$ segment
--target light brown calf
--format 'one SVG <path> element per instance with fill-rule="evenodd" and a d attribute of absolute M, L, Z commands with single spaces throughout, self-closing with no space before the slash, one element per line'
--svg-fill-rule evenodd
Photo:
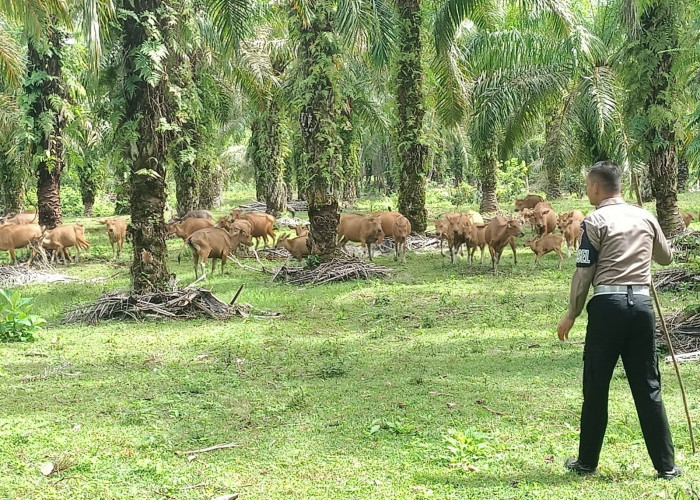
<path fill-rule="evenodd" d="M 485 240 L 489 247 L 489 251 L 491 256 L 492 267 L 498 276 L 498 266 L 504 247 L 509 244 L 513 252 L 514 260 L 514 264 L 517 264 L 517 258 L 514 237 L 523 235 L 520 219 L 512 219 L 510 220 L 503 216 L 496 216 L 490 221 L 485 230 Z"/>
<path fill-rule="evenodd" d="M 284 248 L 288 250 L 291 256 L 287 260 L 288 263 L 292 256 L 297 259 L 300 265 L 303 257 L 309 255 L 309 251 L 307 247 L 308 236 L 300 236 L 289 240 L 289 234 L 282 234 L 275 245 L 275 248 Z"/>
<path fill-rule="evenodd" d="M 30 245 L 32 241 L 41 237 L 43 230 L 38 224 L 23 224 L 21 225 L 11 224 L 0 227 L 0 251 L 8 251 L 13 264 L 17 264 L 15 249 L 24 248 Z"/>
<path fill-rule="evenodd" d="M 53 229 L 45 232 L 43 236 L 40 240 L 41 246 L 45 249 L 53 251 L 51 261 L 57 260 L 61 257 L 66 265 L 71 258 L 69 248 L 76 247 L 76 253 L 75 262 L 79 262 L 81 250 L 88 250 L 90 246 L 84 235 L 84 227 L 79 224 L 75 225 L 60 225 Z"/>
<path fill-rule="evenodd" d="M 338 243 L 344 250 L 347 241 L 359 242 L 363 248 L 366 244 L 369 260 L 372 260 L 371 244 L 376 243 L 380 245 L 384 236 L 381 225 L 381 218 L 373 215 L 369 216 L 357 214 L 341 214 L 338 229 Z"/>
<path fill-rule="evenodd" d="M 682 212 L 681 214 L 685 227 L 688 228 L 694 218 L 694 214 L 689 212 Z"/>
<path fill-rule="evenodd" d="M 223 276 L 224 266 L 228 255 L 238 247 L 244 237 L 245 236 L 236 229 L 234 235 L 225 230 L 217 227 L 210 227 L 196 231 L 186 239 L 186 243 L 193 249 L 193 259 L 196 279 L 201 264 L 201 273 L 206 279 L 206 262 L 208 258 L 212 258 L 212 275 L 214 272 L 216 258 L 221 259 L 221 273 Z"/>
<path fill-rule="evenodd" d="M 400 258 L 402 262 L 405 266 L 406 262 L 407 238 L 411 233 L 411 225 L 409 220 L 401 214 L 400 216 L 394 219 L 393 226 L 391 230 L 393 235 L 395 245 L 394 246 L 395 254 L 394 259 L 395 261 Z"/>
<path fill-rule="evenodd" d="M 98 222 L 106 226 L 110 243 L 113 251 L 113 257 L 120 258 L 121 253 L 126 235 L 127 225 L 125 220 L 119 217 L 113 217 L 103 220 L 99 220 Z M 117 246 L 115 255 L 115 243 Z"/>
<path fill-rule="evenodd" d="M 557 215 L 549 203 L 544 202 L 540 202 L 535 207 L 532 214 L 535 222 L 535 227 L 536 233 L 540 236 L 551 233 L 557 228 Z"/>
<path fill-rule="evenodd" d="M 213 227 L 214 223 L 211 219 L 193 217 L 180 221 L 182 222 L 170 222 L 166 224 L 167 228 L 167 236 L 174 235 L 180 237 L 183 241 L 183 246 L 178 253 L 177 259 L 178 263 L 180 262 L 182 253 L 187 246 L 186 239 L 196 231 L 201 229 Z"/>
<path fill-rule="evenodd" d="M 559 258 L 558 269 L 561 269 L 562 261 L 563 257 L 562 253 L 561 246 L 564 241 L 564 237 L 553 233 L 551 233 L 539 238 L 531 238 L 527 239 L 524 245 L 526 247 L 530 247 L 536 255 L 533 267 L 535 267 L 542 256 L 552 252 L 556 252 Z"/>

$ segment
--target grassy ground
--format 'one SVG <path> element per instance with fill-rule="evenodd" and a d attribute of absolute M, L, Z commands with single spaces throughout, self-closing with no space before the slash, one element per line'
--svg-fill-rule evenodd
<path fill-rule="evenodd" d="M 682 491 L 698 487 L 699 459 L 691 454 L 679 390 L 671 366 L 663 364 L 664 394 L 680 463 L 687 473 L 680 480 L 665 483 L 654 478 L 624 375 L 618 367 L 611 388 L 610 419 L 598 476 L 583 479 L 564 472 L 563 460 L 577 451 L 583 340 L 586 315 L 577 321 L 568 344 L 556 340 L 556 324 L 565 310 L 574 260 L 569 258 L 558 272 L 556 256 L 545 256 L 535 271 L 531 251 L 519 248 L 517 267 L 506 249 L 498 279 L 483 265 L 452 264 L 435 253 L 409 254 L 407 266 L 397 266 L 388 255 L 375 260 L 398 270 L 390 279 L 304 288 L 269 283 L 266 275 L 244 271 L 230 264 L 225 275 L 210 277 L 207 285 L 225 301 L 245 282 L 240 301 L 283 314 L 282 318 L 137 323 L 109 322 L 94 326 L 63 326 L 60 322 L 67 308 L 96 299 L 104 290 L 128 287 L 128 264 L 100 260 L 111 253 L 102 226 L 85 220 L 93 259 L 65 271 L 84 278 L 118 274 L 108 281 L 19 287 L 22 292 L 36 299 L 36 310 L 51 322 L 35 343 L 0 346 L 0 498 L 53 499 L 203 499 L 238 491 L 244 499 L 452 499 L 564 499 L 681 498 Z M 693 418 L 700 418 L 697 388 L 700 384 L 700 366 L 688 364 L 682 366 Z M 697 294 L 662 294 L 662 303 L 670 309 L 697 302 Z M 59 457 L 72 465 L 67 471 L 44 478 L 38 467 Z M 191 460 L 175 453 L 223 443 L 237 443 L 235 448 L 204 453 Z M 185 283 L 194 278 L 190 260 L 168 263 Z M 700 208 L 699 194 L 682 197 L 682 209 Z M 584 200 L 558 202 L 556 208 L 588 208 Z"/>

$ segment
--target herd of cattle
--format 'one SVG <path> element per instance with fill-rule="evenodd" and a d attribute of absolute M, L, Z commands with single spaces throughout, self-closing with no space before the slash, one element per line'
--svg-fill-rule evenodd
<path fill-rule="evenodd" d="M 480 249 L 480 261 L 483 265 L 484 249 L 488 246 L 493 270 L 498 274 L 498 266 L 504 247 L 510 246 L 517 264 L 515 237 L 524 236 L 523 225 L 530 225 L 533 235 L 524 242 L 535 254 L 535 266 L 543 255 L 554 252 L 558 255 L 560 269 L 563 257 L 562 246 L 566 242 L 568 256 L 577 249 L 581 236 L 581 222 L 585 215 L 577 209 L 559 214 L 538 195 L 529 195 L 524 198 L 515 200 L 516 217 L 495 216 L 486 221 L 482 215 L 472 210 L 461 213 L 449 213 L 434 221 L 436 234 L 440 241 L 440 252 L 444 257 L 443 244 L 447 241 L 451 262 L 455 263 L 458 255 L 466 247 L 468 261 L 472 264 L 476 250 Z M 259 212 L 244 212 L 236 209 L 214 223 L 211 213 L 205 210 L 196 210 L 167 223 L 167 235 L 183 239 L 183 246 L 178 255 L 178 263 L 184 248 L 191 247 L 196 275 L 206 275 L 206 261 L 212 258 L 212 273 L 216 259 L 220 259 L 222 274 L 227 257 L 241 248 L 257 248 L 261 239 L 264 247 L 284 248 L 300 262 L 311 252 L 308 246 L 308 229 L 301 225 L 295 226 L 296 238 L 282 233 L 277 239 L 274 230 L 275 218 L 271 215 Z M 39 254 L 48 259 L 47 252 L 51 254 L 52 261 L 62 259 L 65 264 L 71 257 L 70 248 L 75 248 L 77 262 L 81 251 L 90 247 L 81 224 L 62 225 L 48 231 L 37 223 L 36 211 L 27 211 L 0 219 L 0 250 L 9 252 L 12 263 L 16 263 L 15 249 L 28 247 L 31 252 L 30 265 Z M 341 214 L 338 229 L 338 244 L 344 249 L 348 241 L 356 242 L 367 249 L 367 255 L 372 261 L 372 245 L 381 245 L 384 238 L 391 237 L 394 242 L 394 259 L 405 263 L 407 240 L 411 233 L 411 225 L 408 219 L 400 213 L 388 210 L 367 215 L 353 214 Z M 113 255 L 119 258 L 129 230 L 126 221 L 118 216 L 98 221 L 106 227 Z M 682 213 L 686 228 L 694 218 L 693 214 Z"/>

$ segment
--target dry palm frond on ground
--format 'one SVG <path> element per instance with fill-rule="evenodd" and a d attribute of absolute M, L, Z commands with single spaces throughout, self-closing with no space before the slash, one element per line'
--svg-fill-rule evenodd
<path fill-rule="evenodd" d="M 49 271 L 53 268 L 46 266 L 46 271 L 32 269 L 22 266 L 0 266 L 0 287 L 4 287 L 33 284 L 42 284 L 62 282 L 68 282 L 79 281 L 79 278 L 69 276 Z"/>
<path fill-rule="evenodd" d="M 370 262 L 366 262 L 351 258 L 346 257 L 334 259 L 311 269 L 299 267 L 291 267 L 283 266 L 274 274 L 273 281 L 283 281 L 292 284 L 300 285 L 313 284 L 319 284 L 356 279 L 365 279 L 382 276 L 389 276 L 394 270 L 390 268 L 376 265 Z"/>
<path fill-rule="evenodd" d="M 666 322 L 674 349 L 678 354 L 686 353 L 700 350 L 700 308 L 697 307 L 693 309 L 680 310 L 665 317 Z M 657 328 L 657 343 L 667 347 L 667 343 L 664 337 L 660 332 L 660 328 Z"/>
<path fill-rule="evenodd" d="M 230 305 L 215 297 L 210 291 L 200 288 L 187 288 L 139 294 L 133 294 L 122 292 L 111 292 L 103 294 L 95 303 L 81 306 L 70 311 L 65 318 L 64 323 L 82 323 L 95 324 L 101 320 L 112 319 L 128 319 L 141 320 L 149 318 L 180 319 L 209 318 L 224 320 L 236 316 L 247 317 L 252 315 L 260 317 L 273 317 L 279 315 L 255 310 L 248 304 L 233 304 L 238 295 L 238 293 Z"/>
<path fill-rule="evenodd" d="M 693 288 L 700 287 L 700 274 L 684 268 L 675 268 L 671 269 L 665 269 L 654 274 L 654 283 L 659 290 L 677 290 L 684 286 L 692 289 Z"/>

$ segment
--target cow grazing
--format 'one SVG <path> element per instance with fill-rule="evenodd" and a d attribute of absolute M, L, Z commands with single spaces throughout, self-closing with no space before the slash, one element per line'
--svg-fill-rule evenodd
<path fill-rule="evenodd" d="M 540 236 L 551 233 L 557 228 L 557 215 L 549 203 L 543 202 L 539 202 L 535 207 L 532 214 L 535 224 L 536 233 Z"/>
<path fill-rule="evenodd" d="M 232 210 L 230 213 L 231 219 L 234 221 L 242 219 L 249 221 L 252 225 L 252 230 L 251 237 L 255 238 L 255 248 L 257 249 L 260 238 L 264 242 L 263 248 L 268 247 L 268 235 L 271 239 L 269 244 L 274 244 L 275 240 L 275 234 L 273 228 L 275 218 L 270 214 L 259 212 L 248 212 L 244 213 L 240 210 Z"/>
<path fill-rule="evenodd" d="M 79 262 L 81 250 L 88 250 L 90 246 L 89 242 L 85 239 L 84 228 L 80 223 L 75 225 L 60 225 L 53 229 L 45 232 L 40 241 L 42 247 L 53 252 L 51 260 L 52 261 L 62 258 L 65 265 L 71 258 L 69 248 L 76 247 L 76 253 L 75 262 Z"/>
<path fill-rule="evenodd" d="M 509 243 L 513 252 L 514 260 L 514 264 L 517 264 L 516 248 L 514 238 L 523 235 L 520 219 L 508 219 L 502 216 L 495 216 L 486 227 L 484 236 L 490 252 L 492 265 L 496 275 L 498 274 L 498 266 L 503 249 Z"/>
<path fill-rule="evenodd" d="M 32 241 L 41 238 L 43 232 L 42 227 L 37 224 L 11 224 L 0 227 L 0 251 L 7 251 L 13 264 L 17 264 L 15 249 L 24 248 L 30 245 Z M 30 264 L 34 256 L 33 254 L 30 260 Z"/>
<path fill-rule="evenodd" d="M 533 267 L 535 267 L 542 256 L 548 254 L 546 253 L 554 252 L 558 255 L 559 259 L 558 269 L 561 269 L 562 261 L 563 257 L 562 253 L 561 246 L 564 241 L 564 237 L 554 233 L 550 233 L 539 238 L 531 238 L 527 239 L 524 245 L 526 247 L 530 247 L 536 255 Z"/>
<path fill-rule="evenodd" d="M 394 248 L 395 254 L 394 259 L 395 261 L 400 258 L 402 263 L 405 265 L 406 261 L 407 239 L 411 232 L 411 225 L 409 220 L 401 214 L 399 217 L 395 218 L 393 222 L 392 233 L 395 243 Z"/>
<path fill-rule="evenodd" d="M 113 257 L 120 258 L 123 245 L 127 232 L 127 225 L 124 219 L 117 217 L 113 217 L 103 220 L 99 220 L 98 222 L 106 226 L 110 243 L 113 251 Z M 116 254 L 115 255 L 115 243 L 116 245 Z"/>
<path fill-rule="evenodd" d="M 240 231 L 234 230 L 236 232 L 232 233 L 217 227 L 210 227 L 196 231 L 186 239 L 186 243 L 192 248 L 195 273 L 196 278 L 201 265 L 201 275 L 206 279 L 206 262 L 208 258 L 212 258 L 212 275 L 214 272 L 216 258 L 221 259 L 221 273 L 223 276 L 224 266 L 228 255 L 238 247 L 244 237 Z"/>
<path fill-rule="evenodd" d="M 301 264 L 303 257 L 310 254 L 307 246 L 308 236 L 300 236 L 289 240 L 289 235 L 283 233 L 278 239 L 275 248 L 284 248 L 288 250 L 291 256 L 287 260 L 288 263 L 292 256 L 297 259 L 298 263 Z"/>
<path fill-rule="evenodd" d="M 372 260 L 371 244 L 376 243 L 380 245 L 384 236 L 381 225 L 381 218 L 377 216 L 369 216 L 357 214 L 341 214 L 339 224 L 337 229 L 339 238 L 338 243 L 344 250 L 345 246 L 348 241 L 359 242 L 363 248 L 366 244 L 369 259 Z"/>
<path fill-rule="evenodd" d="M 170 222 L 166 224 L 167 228 L 167 236 L 174 235 L 180 237 L 183 241 L 183 247 L 180 249 L 177 258 L 179 264 L 182 253 L 187 246 L 186 239 L 196 231 L 201 229 L 213 227 L 214 223 L 211 219 L 193 217 L 180 221 Z"/>
<path fill-rule="evenodd" d="M 685 212 L 681 213 L 681 214 L 685 227 L 688 228 L 694 218 L 694 214 L 689 212 Z"/>
<path fill-rule="evenodd" d="M 544 201 L 542 197 L 538 195 L 530 194 L 523 199 L 516 199 L 514 202 L 515 210 L 516 212 L 521 211 L 526 208 L 531 209 L 535 208 L 537 204 Z"/>

